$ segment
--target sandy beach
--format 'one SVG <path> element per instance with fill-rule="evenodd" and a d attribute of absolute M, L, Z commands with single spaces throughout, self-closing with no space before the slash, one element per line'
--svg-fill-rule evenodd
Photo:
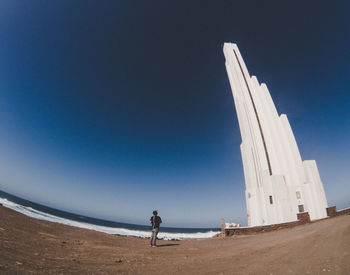
<path fill-rule="evenodd" d="M 7 274 L 114 274 L 322 274 L 350 274 L 350 216 L 346 215 L 288 229 L 248 236 L 240 236 L 225 238 L 199 239 L 191 239 L 179 241 L 171 241 L 159 240 L 157 248 L 151 248 L 147 239 L 131 237 L 115 236 L 98 232 L 30 218 L 7 208 L 0 206 L 0 274 Z"/>

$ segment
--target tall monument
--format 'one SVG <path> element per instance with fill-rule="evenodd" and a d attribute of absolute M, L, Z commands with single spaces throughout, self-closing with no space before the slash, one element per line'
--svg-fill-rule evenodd
<path fill-rule="evenodd" d="M 324 190 L 315 160 L 302 160 L 299 151 L 297 144 L 288 120 L 284 113 L 279 116 L 267 87 L 264 83 L 260 84 L 255 76 L 250 76 L 236 44 L 225 43 L 223 49 L 226 60 L 226 67 L 238 118 L 242 141 L 240 146 L 245 177 L 248 226 L 258 226 L 288 222 L 297 220 L 297 213 L 308 212 L 311 220 L 319 219 L 327 217 L 327 202 Z"/>

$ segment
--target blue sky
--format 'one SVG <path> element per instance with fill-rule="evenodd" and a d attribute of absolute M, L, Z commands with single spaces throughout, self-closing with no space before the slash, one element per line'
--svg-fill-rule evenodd
<path fill-rule="evenodd" d="M 30 200 L 71 212 L 123 222 L 146 224 L 153 209 L 158 209 L 166 226 L 206 227 L 219 226 L 221 217 L 231 221 L 246 223 L 243 173 L 239 147 L 241 139 L 231 93 L 225 69 L 222 47 L 224 42 L 237 42 L 250 73 L 262 82 L 266 82 L 279 113 L 287 113 L 303 159 L 316 159 L 324 185 L 329 205 L 335 205 L 339 208 L 350 206 L 349 166 L 350 162 L 350 37 L 347 1 L 326 2 L 314 1 L 303 2 L 257 1 L 159 1 L 136 3 L 129 1 L 10 1 L 0 2 L 0 189 Z"/>

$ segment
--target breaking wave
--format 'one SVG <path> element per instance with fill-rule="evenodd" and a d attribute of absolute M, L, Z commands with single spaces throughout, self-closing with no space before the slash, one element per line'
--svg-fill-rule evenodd
<path fill-rule="evenodd" d="M 137 237 L 146 238 L 150 237 L 150 231 L 137 230 L 122 228 L 105 226 L 92 224 L 73 220 L 49 214 L 32 208 L 27 206 L 23 206 L 14 202 L 8 200 L 4 198 L 0 198 L 0 202 L 3 206 L 11 209 L 21 213 L 25 215 L 36 219 L 59 223 L 71 226 L 93 230 L 110 234 L 116 235 L 129 236 L 133 236 Z M 221 232 L 212 230 L 204 232 L 183 233 L 167 232 L 165 228 L 163 232 L 159 232 L 158 237 L 159 239 L 170 240 L 179 240 L 189 238 L 210 238 Z"/>

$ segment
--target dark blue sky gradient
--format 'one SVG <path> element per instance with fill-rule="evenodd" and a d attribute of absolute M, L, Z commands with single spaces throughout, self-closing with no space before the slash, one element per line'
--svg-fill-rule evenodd
<path fill-rule="evenodd" d="M 279 113 L 287 113 L 303 159 L 316 159 L 325 188 L 329 204 L 340 208 L 350 206 L 349 164 L 350 160 L 350 34 L 349 5 L 347 1 L 289 1 L 138 1 L 8 1 L 0 2 L 0 189 L 46 205 L 77 213 L 124 222 L 145 224 L 153 208 L 158 209 L 167 226 L 218 226 L 221 217 L 245 224 L 244 181 L 239 147 L 241 140 L 232 97 L 225 69 L 222 47 L 224 42 L 237 42 L 250 73 L 262 82 L 266 81 Z"/>

